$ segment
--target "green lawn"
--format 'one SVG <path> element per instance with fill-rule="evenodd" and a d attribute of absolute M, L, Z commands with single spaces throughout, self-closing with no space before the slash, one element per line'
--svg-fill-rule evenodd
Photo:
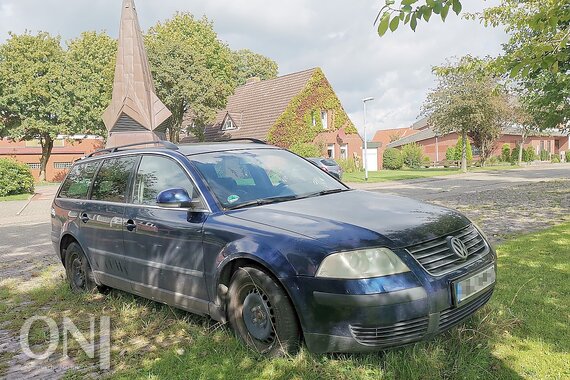
<path fill-rule="evenodd" d="M 368 183 L 413 179 L 458 174 L 462 174 L 461 170 L 457 168 L 422 168 L 420 169 L 383 170 L 369 173 Z M 506 166 L 473 167 L 468 169 L 469 172 L 490 171 L 497 170 L 506 170 L 516 168 L 518 168 L 518 166 L 510 165 Z M 356 173 L 344 173 L 342 180 L 347 183 L 352 182 L 364 182 L 364 172 L 358 172 Z"/>
<path fill-rule="evenodd" d="M 16 195 L 7 195 L 9 196 L 0 197 L 0 202 L 7 201 L 14 201 L 23 200 L 27 200 L 34 194 L 20 194 Z"/>
<path fill-rule="evenodd" d="M 570 378 L 570 221 L 539 233 L 519 237 L 498 246 L 499 270 L 496 292 L 490 303 L 464 324 L 430 341 L 384 352 L 364 355 L 314 355 L 303 349 L 295 357 L 268 360 L 244 349 L 236 340 L 230 330 L 209 320 L 114 290 L 108 295 L 73 295 L 63 281 L 60 268 L 54 265 L 35 277 L 34 288 L 24 290 L 16 280 L 0 280 L 0 324 L 17 333 L 26 318 L 32 315 L 48 315 L 60 323 L 64 315 L 73 319 L 81 331 L 88 333 L 88 315 L 110 315 L 112 323 L 112 372 L 105 375 L 111 378 L 170 379 L 243 379 L 483 379 L 492 378 L 507 379 Z M 31 333 L 34 344 L 47 345 L 49 337 L 43 324 L 38 324 Z M 71 340 L 70 356 L 86 367 L 98 364 L 85 356 Z M 67 374 L 67 378 L 81 378 L 81 369 Z M 33 302 L 23 307 L 16 307 L 23 301 Z"/>

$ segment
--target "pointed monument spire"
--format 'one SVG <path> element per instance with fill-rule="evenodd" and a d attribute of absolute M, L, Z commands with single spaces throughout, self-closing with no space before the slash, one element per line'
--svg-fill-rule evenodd
<path fill-rule="evenodd" d="M 158 136 L 153 132 L 170 117 L 171 113 L 155 94 L 155 89 L 140 27 L 135 7 L 134 0 L 123 0 L 123 7 L 121 17 L 117 56 L 111 104 L 103 114 L 103 120 L 108 131 L 107 147 L 155 140 L 159 140 Z"/>

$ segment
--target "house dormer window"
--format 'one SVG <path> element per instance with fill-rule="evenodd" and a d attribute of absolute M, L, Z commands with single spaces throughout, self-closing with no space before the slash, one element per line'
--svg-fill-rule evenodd
<path fill-rule="evenodd" d="M 225 118 L 222 124 L 222 130 L 230 130 L 237 129 L 237 128 L 228 113 Z"/>

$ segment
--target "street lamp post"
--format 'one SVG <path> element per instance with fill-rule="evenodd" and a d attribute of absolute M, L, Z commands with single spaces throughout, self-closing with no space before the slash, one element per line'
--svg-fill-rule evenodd
<path fill-rule="evenodd" d="M 365 181 L 369 180 L 368 179 L 368 175 L 367 154 L 367 139 L 366 118 L 366 103 L 375 99 L 372 97 L 368 97 L 363 99 L 362 99 L 364 111 L 364 145 L 363 160 L 365 172 Z"/>

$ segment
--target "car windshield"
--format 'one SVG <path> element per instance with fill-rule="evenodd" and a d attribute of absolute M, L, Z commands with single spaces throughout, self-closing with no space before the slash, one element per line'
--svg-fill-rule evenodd
<path fill-rule="evenodd" d="M 224 208 L 232 209 L 303 198 L 307 197 L 348 190 L 348 188 L 305 160 L 285 150 L 275 149 L 254 149 L 250 150 L 241 150 L 217 152 L 194 155 L 189 158 L 201 174 L 218 200 Z"/>

